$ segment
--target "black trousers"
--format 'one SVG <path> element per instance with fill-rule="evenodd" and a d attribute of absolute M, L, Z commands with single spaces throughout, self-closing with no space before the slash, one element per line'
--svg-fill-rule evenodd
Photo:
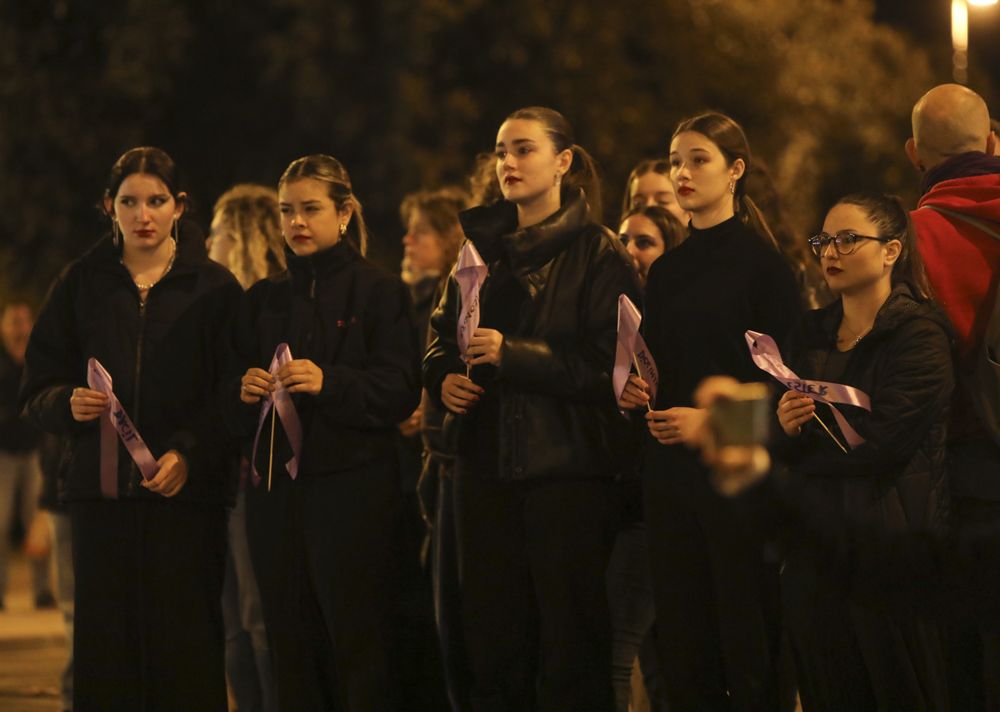
<path fill-rule="evenodd" d="M 394 452 L 386 460 L 362 469 L 292 480 L 286 475 L 275 476 L 269 493 L 264 482 L 248 490 L 248 536 L 267 626 L 280 710 L 287 712 L 334 710 L 341 712 L 380 712 L 393 709 L 388 669 L 389 573 L 392 569 L 392 531 L 400 497 Z"/>
<path fill-rule="evenodd" d="M 851 592 L 851 577 L 833 553 L 805 544 L 790 552 L 782 574 L 783 615 L 791 643 L 802 705 L 805 712 L 904 710 L 919 712 L 946 712 L 949 708 L 945 649 L 941 623 L 920 617 L 908 611 L 895 611 L 886 606 L 860 600 Z"/>
<path fill-rule="evenodd" d="M 75 575 L 74 708 L 78 712 L 156 712 L 200 710 L 223 712 L 227 709 L 221 595 L 225 558 L 226 524 L 224 507 L 160 500 L 88 501 L 71 504 L 71 513 Z"/>
<path fill-rule="evenodd" d="M 472 708 L 477 712 L 611 712 L 614 708 L 611 680 L 611 628 L 604 578 L 620 512 L 619 488 L 609 479 L 500 482 L 463 469 L 459 463 L 455 484 L 463 625 L 472 674 Z"/>
<path fill-rule="evenodd" d="M 764 561 L 764 538 L 738 500 L 725 499 L 712 491 L 708 473 L 693 454 L 677 449 L 670 470 L 643 473 L 643 497 L 656 611 L 657 648 L 671 712 L 709 712 L 717 710 L 764 711 L 778 710 L 777 658 L 780 640 L 778 567 Z"/>

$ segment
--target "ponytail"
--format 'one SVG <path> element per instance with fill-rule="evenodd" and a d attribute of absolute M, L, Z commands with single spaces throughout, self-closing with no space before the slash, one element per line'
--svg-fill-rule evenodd
<path fill-rule="evenodd" d="M 744 193 L 736 199 L 736 213 L 743 224 L 750 228 L 769 245 L 780 251 L 780 247 L 777 240 L 769 226 L 763 213 L 749 196 Z"/>

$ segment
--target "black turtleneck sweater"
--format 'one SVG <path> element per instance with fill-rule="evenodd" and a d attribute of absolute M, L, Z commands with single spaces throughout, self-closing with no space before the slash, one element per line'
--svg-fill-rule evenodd
<path fill-rule="evenodd" d="M 743 382 L 771 380 L 753 364 L 744 336 L 745 331 L 750 329 L 771 335 L 781 344 L 799 316 L 800 299 L 794 275 L 782 256 L 735 216 L 709 229 L 691 228 L 689 238 L 678 247 L 666 253 L 653 264 L 648 277 L 643 332 L 659 370 L 660 382 L 655 407 L 659 410 L 677 406 L 692 406 L 693 391 L 703 379 L 712 375 L 729 375 Z M 664 447 L 649 439 L 653 462 L 667 451 L 680 450 L 682 446 Z"/>
<path fill-rule="evenodd" d="M 233 421 L 240 423 L 247 453 L 257 424 L 260 405 L 246 406 L 239 399 L 240 376 L 250 367 L 268 368 L 278 344 L 288 343 L 293 359 L 311 359 L 323 372 L 323 385 L 318 395 L 298 394 L 293 396 L 303 427 L 303 448 L 300 474 L 322 475 L 366 466 L 377 460 L 395 457 L 394 436 L 397 424 L 410 415 L 418 403 L 420 391 L 419 368 L 420 349 L 410 296 L 400 279 L 372 265 L 344 240 L 332 247 L 308 257 L 298 257 L 287 251 L 287 271 L 257 283 L 244 296 L 235 328 L 234 353 L 226 403 Z M 286 462 L 291 456 L 285 437 L 276 439 L 275 462 Z M 267 462 L 268 437 L 261 437 L 256 462 Z"/>

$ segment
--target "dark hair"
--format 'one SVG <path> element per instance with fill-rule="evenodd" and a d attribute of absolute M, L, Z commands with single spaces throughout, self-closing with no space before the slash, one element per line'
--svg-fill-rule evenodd
<path fill-rule="evenodd" d="M 362 205 L 353 192 L 350 178 L 345 167 L 336 159 L 326 154 L 313 154 L 295 160 L 285 170 L 278 182 L 279 187 L 298 179 L 312 178 L 329 184 L 329 195 L 339 213 L 349 207 L 352 209 L 352 216 L 346 230 L 345 237 L 349 243 L 363 255 L 367 252 L 368 235 L 362 211 Z"/>
<path fill-rule="evenodd" d="M 669 159 L 659 159 L 647 159 L 642 161 L 635 166 L 630 173 L 625 185 L 625 192 L 623 198 L 621 222 L 625 220 L 626 214 L 632 210 L 631 199 L 631 195 L 633 183 L 643 176 L 649 173 L 656 173 L 664 176 L 669 179 L 670 171 Z"/>
<path fill-rule="evenodd" d="M 638 215 L 644 216 L 652 222 L 660 232 L 664 243 L 665 252 L 677 247 L 687 236 L 687 229 L 670 211 L 659 205 L 648 205 L 646 206 L 637 206 L 625 212 L 619 222 L 619 228 L 628 218 Z"/>
<path fill-rule="evenodd" d="M 729 165 L 741 158 L 745 166 L 742 176 L 736 181 L 734 195 L 734 211 L 741 221 L 756 232 L 764 240 L 777 248 L 777 242 L 764 217 L 752 199 L 747 195 L 746 184 L 752 169 L 751 153 L 748 141 L 742 127 L 732 118 L 717 112 L 707 112 L 681 121 L 673 133 L 672 139 L 684 132 L 692 131 L 704 135 L 718 147 Z"/>
<path fill-rule="evenodd" d="M 572 126 L 562 114 L 550 108 L 537 106 L 518 109 L 507 117 L 507 121 L 516 119 L 537 121 L 542 124 L 557 153 L 569 149 L 573 155 L 572 163 L 563 181 L 564 187 L 582 189 L 589 205 L 591 218 L 600 222 L 603 214 L 601 183 L 595 162 L 586 150 L 574 142 Z"/>
<path fill-rule="evenodd" d="M 901 253 L 893 267 L 891 277 L 893 286 L 902 283 L 906 283 L 917 298 L 930 299 L 933 295 L 916 242 L 915 232 L 908 212 L 900 198 L 896 196 L 874 192 L 860 192 L 845 196 L 837 201 L 836 205 L 853 205 L 861 208 L 878 229 L 878 236 L 901 241 L 902 246 Z"/>
<path fill-rule="evenodd" d="M 162 181 L 176 202 L 190 208 L 188 198 L 182 194 L 179 173 L 173 160 L 164 150 L 154 147 L 136 147 L 124 153 L 112 166 L 104 194 L 104 198 L 112 200 L 116 197 L 122 183 L 128 176 L 141 173 L 157 177 Z M 103 200 L 99 207 L 101 211 L 107 213 Z"/>

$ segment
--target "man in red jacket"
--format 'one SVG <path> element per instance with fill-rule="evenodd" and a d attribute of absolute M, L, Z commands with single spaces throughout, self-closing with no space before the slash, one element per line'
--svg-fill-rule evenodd
<path fill-rule="evenodd" d="M 1000 450 L 978 419 L 968 395 L 968 378 L 981 351 L 984 335 L 994 307 L 1000 276 L 1000 241 L 983 229 L 983 225 L 1000 235 L 1000 158 L 995 157 L 999 141 L 991 129 L 987 104 L 977 93 L 957 84 L 944 84 L 931 89 L 914 106 L 912 117 L 913 136 L 905 144 L 906 155 L 922 175 L 921 200 L 911 215 L 917 240 L 936 299 L 944 307 L 955 329 L 958 383 L 951 406 L 949 430 L 949 481 L 953 500 L 952 513 L 959 546 L 974 546 L 992 554 L 981 562 L 983 566 L 1000 566 L 1000 550 L 995 541 L 983 548 L 983 532 L 1000 533 Z M 951 670 L 949 674 L 953 710 L 996 709 L 1000 701 L 1000 622 L 975 613 L 1000 592 L 984 590 L 986 586 L 971 580 L 964 585 L 953 608 L 969 613 L 950 630 Z"/>

